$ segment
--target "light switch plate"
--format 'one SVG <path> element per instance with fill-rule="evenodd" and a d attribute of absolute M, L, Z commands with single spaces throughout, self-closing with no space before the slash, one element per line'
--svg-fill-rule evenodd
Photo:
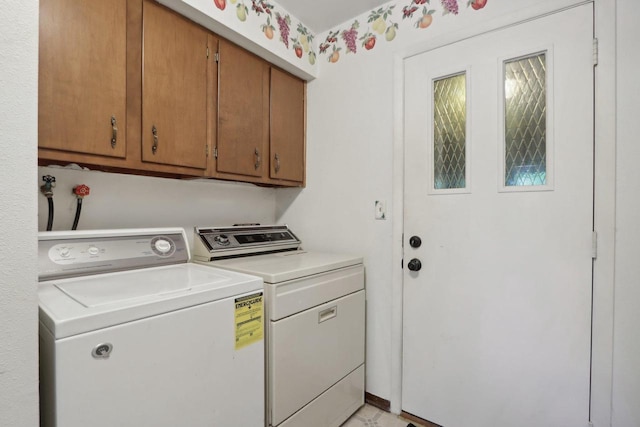
<path fill-rule="evenodd" d="M 385 220 L 386 218 L 386 204 L 385 202 L 380 200 L 376 200 L 375 203 L 375 219 L 378 220 Z"/>

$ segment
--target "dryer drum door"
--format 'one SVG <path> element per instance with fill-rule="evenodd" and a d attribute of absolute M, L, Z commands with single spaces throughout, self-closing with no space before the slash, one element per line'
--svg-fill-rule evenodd
<path fill-rule="evenodd" d="M 269 355 L 270 364 L 269 377 L 271 404 L 271 425 L 276 426 L 296 412 L 364 363 L 364 349 L 365 294 L 362 290 L 274 322 L 270 322 Z"/>

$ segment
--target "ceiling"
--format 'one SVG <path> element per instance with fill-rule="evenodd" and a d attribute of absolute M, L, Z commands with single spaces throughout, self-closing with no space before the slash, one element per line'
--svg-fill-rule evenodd
<path fill-rule="evenodd" d="M 374 9 L 379 6 L 388 2 L 390 0 L 278 0 L 278 4 L 280 5 L 299 20 L 315 34 L 319 34 L 351 19 L 361 14 Z"/>

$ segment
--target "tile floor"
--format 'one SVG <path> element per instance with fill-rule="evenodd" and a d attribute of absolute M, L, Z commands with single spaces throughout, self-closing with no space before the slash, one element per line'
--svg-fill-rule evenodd
<path fill-rule="evenodd" d="M 361 408 L 344 423 L 341 427 L 406 427 L 411 422 L 401 417 L 387 412 L 370 405 L 366 404 Z M 420 424 L 413 422 L 416 427 L 421 427 Z"/>

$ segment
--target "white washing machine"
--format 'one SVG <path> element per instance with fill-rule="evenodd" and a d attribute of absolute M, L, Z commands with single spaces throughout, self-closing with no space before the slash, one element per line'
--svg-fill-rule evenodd
<path fill-rule="evenodd" d="M 45 232 L 39 234 L 39 291 L 41 391 L 41 425 L 47 427 L 128 426 L 133 427 L 264 426 L 264 391 L 263 284 L 261 278 L 225 270 L 208 268 L 191 262 L 184 229 L 141 229 L 136 230 Z"/>
<path fill-rule="evenodd" d="M 365 306 L 364 269 L 361 257 L 331 253 L 308 252 L 301 249 L 301 241 L 285 226 L 235 226 L 231 227 L 199 227 L 195 229 L 194 246 L 194 259 L 206 265 L 258 276 L 264 280 L 267 327 L 266 333 L 267 389 L 267 426 L 296 427 L 338 427 L 364 403 L 365 343 Z"/>

